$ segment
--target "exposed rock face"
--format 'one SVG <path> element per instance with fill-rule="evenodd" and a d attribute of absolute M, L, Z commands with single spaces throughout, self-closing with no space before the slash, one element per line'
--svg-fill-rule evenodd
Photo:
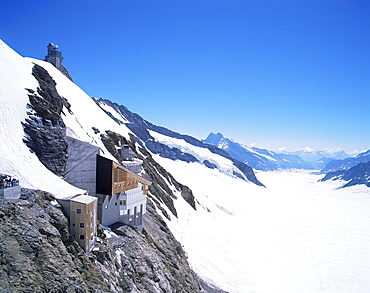
<path fill-rule="evenodd" d="M 61 64 L 61 68 L 60 70 L 66 77 L 72 81 L 73 81 L 73 80 L 67 69 L 62 65 Z"/>
<path fill-rule="evenodd" d="M 27 146 L 37 155 L 39 159 L 49 170 L 58 175 L 62 175 L 67 160 L 68 148 L 68 144 L 65 138 L 64 130 L 65 126 L 61 117 L 64 105 L 70 111 L 70 105 L 67 100 L 60 96 L 55 88 L 56 84 L 46 70 L 39 65 L 35 65 L 32 73 L 39 83 L 40 87 L 37 88 L 37 92 L 31 89 L 28 89 L 30 101 L 30 107 L 34 110 L 29 112 L 29 118 L 23 124 L 25 133 L 28 135 L 24 140 Z"/>
<path fill-rule="evenodd" d="M 188 265 L 186 255 L 181 245 L 172 235 L 166 224 L 156 212 L 152 202 L 148 201 L 148 209 L 145 219 L 145 228 L 142 233 L 133 227 L 127 226 L 121 226 L 114 229 L 115 233 L 110 232 L 107 238 L 107 232 L 99 230 L 99 242 L 94 251 L 88 254 L 84 253 L 72 236 L 68 233 L 68 221 L 63 214 L 60 207 L 52 204 L 54 197 L 46 192 L 29 190 L 22 190 L 21 200 L 9 201 L 0 197 L 0 287 L 3 292 L 135 292 L 139 293 L 154 292 L 222 292 L 215 288 L 210 291 L 202 289 L 199 284 L 198 279 Z"/>
<path fill-rule="evenodd" d="M 94 261 L 87 256 L 73 239 L 68 231 L 68 222 L 61 210 L 51 204 L 52 196 L 44 192 L 38 191 L 23 190 L 22 199 L 15 202 L 10 202 L 0 197 L 0 215 L 1 219 L 0 226 L 0 287 L 3 292 L 97 292 L 109 292 L 109 287 L 98 267 L 94 265 Z"/>
<path fill-rule="evenodd" d="M 24 126 L 24 130 L 28 137 L 24 140 L 27 146 L 36 154 L 39 159 L 49 170 L 58 175 L 62 174 L 67 161 L 68 147 L 64 134 L 62 130 L 64 126 L 63 122 L 60 119 L 53 124 L 51 121 L 41 119 L 34 116 L 30 116 L 23 125 Z"/>

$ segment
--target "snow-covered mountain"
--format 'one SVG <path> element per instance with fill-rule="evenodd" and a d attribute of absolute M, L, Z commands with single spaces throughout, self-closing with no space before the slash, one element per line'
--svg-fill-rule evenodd
<path fill-rule="evenodd" d="M 355 166 L 360 163 L 365 163 L 369 161 L 370 161 L 370 150 L 363 152 L 354 157 L 350 157 L 340 160 L 333 160 L 328 163 L 321 171 L 322 175 L 323 174 L 340 170 L 347 170 Z"/>
<path fill-rule="evenodd" d="M 68 226 L 66 220 L 56 218 L 57 208 L 40 200 L 32 205 L 26 202 L 22 205 L 0 203 L 2 219 L 6 219 L 9 236 L 18 233 L 20 244 L 4 247 L 5 233 L 0 233 L 2 257 L 8 256 L 9 261 L 3 268 L 12 269 L 11 261 L 15 259 L 10 250 L 13 246 L 16 255 L 23 253 L 27 258 L 17 266 L 19 275 L 30 281 L 33 271 L 31 264 L 39 262 L 38 269 L 50 268 L 50 278 L 55 275 L 52 259 L 54 252 L 67 258 L 65 262 L 55 262 L 81 288 L 105 292 L 221 292 L 221 288 L 231 293 L 251 292 L 365 292 L 369 289 L 370 261 L 368 251 L 370 219 L 367 214 L 370 201 L 370 189 L 357 186 L 336 190 L 343 182 L 332 180 L 318 182 L 320 176 L 304 170 L 264 172 L 254 173 L 250 167 L 215 146 L 152 124 L 121 105 L 103 99 L 92 99 L 51 64 L 35 59 L 23 58 L 0 40 L 0 172 L 17 177 L 23 187 L 45 190 L 60 198 L 84 192 L 63 181 L 64 135 L 69 135 L 101 148 L 106 156 L 113 160 L 116 147 L 123 143 L 129 144 L 136 155 L 142 160 L 145 173 L 153 183 L 148 196 L 148 213 L 143 234 L 127 227 L 120 230 L 120 234 L 106 233 L 115 245 L 112 251 L 103 246 L 97 257 L 85 255 L 71 246 L 75 253 L 72 258 L 64 246 L 53 249 L 58 238 L 62 238 L 55 226 Z M 31 247 L 36 244 L 48 247 L 34 252 Z M 46 254 L 52 262 L 44 262 Z M 82 269 L 73 267 L 82 263 Z M 0 223 L 2 232 L 5 220 Z"/>
<path fill-rule="evenodd" d="M 343 180 L 347 182 L 341 187 L 347 187 L 355 185 L 359 185 L 363 184 L 370 187 L 370 173 L 369 169 L 370 163 L 370 150 L 358 154 L 356 157 L 347 158 L 343 160 L 332 160 L 321 170 L 320 174 L 327 174 L 320 180 L 324 181 L 331 180 Z"/>
<path fill-rule="evenodd" d="M 270 170 L 287 169 L 312 169 L 311 165 L 303 160 L 297 155 L 285 153 L 286 154 L 281 154 L 268 150 L 254 147 L 250 147 L 236 142 L 231 139 L 225 137 L 220 133 L 215 134 L 211 132 L 203 142 L 216 146 L 221 149 L 222 149 L 228 153 L 234 158 L 240 161 L 244 162 L 253 168 L 257 170 L 261 170 L 266 171 Z"/>
<path fill-rule="evenodd" d="M 322 181 L 333 180 L 342 180 L 347 182 L 343 184 L 342 188 L 351 186 L 364 184 L 368 187 L 370 187 L 370 161 L 367 162 L 363 163 L 362 162 L 348 169 L 340 169 L 336 171 L 332 171 L 327 173 L 323 179 L 320 180 Z"/>

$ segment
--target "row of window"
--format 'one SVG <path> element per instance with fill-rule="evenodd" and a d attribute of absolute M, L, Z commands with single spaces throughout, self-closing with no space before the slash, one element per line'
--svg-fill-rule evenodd
<path fill-rule="evenodd" d="M 123 205 L 127 205 L 127 201 L 125 200 L 120 200 L 120 205 L 122 206 Z M 108 205 L 105 205 L 105 209 L 108 209 Z M 117 206 L 117 202 L 115 202 L 115 206 Z"/>
<path fill-rule="evenodd" d="M 80 223 L 80 228 L 84 228 L 85 226 L 85 225 L 84 223 Z M 90 227 L 92 228 L 93 227 L 93 223 L 90 223 Z M 75 227 L 75 223 L 74 223 L 71 225 Z M 86 227 L 88 227 L 88 225 L 86 225 Z"/>

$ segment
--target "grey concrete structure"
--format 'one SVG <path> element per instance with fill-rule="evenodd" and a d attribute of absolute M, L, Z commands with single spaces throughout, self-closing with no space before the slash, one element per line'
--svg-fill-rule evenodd
<path fill-rule="evenodd" d="M 97 233 L 98 205 L 98 200 L 96 197 L 85 195 L 77 195 L 67 199 L 56 199 L 63 208 L 63 211 L 69 220 L 70 232 L 75 238 L 75 239 L 79 244 L 85 251 L 90 251 L 96 243 Z"/>
<path fill-rule="evenodd" d="M 21 194 L 21 188 L 19 185 L 17 186 L 8 187 L 4 189 L 0 189 L 0 196 L 2 196 L 6 198 L 7 199 L 19 199 Z"/>
<path fill-rule="evenodd" d="M 67 140 L 69 145 L 68 154 L 68 159 L 65 170 L 64 176 L 66 181 L 75 186 L 85 190 L 90 194 L 96 194 L 96 175 L 97 155 L 101 155 L 101 150 L 97 147 L 90 144 L 67 136 Z"/>
<path fill-rule="evenodd" d="M 46 56 L 45 57 L 45 61 L 47 61 L 53 64 L 57 69 L 61 70 L 62 66 L 62 64 L 61 64 L 63 59 L 61 51 L 59 51 L 58 46 L 53 44 L 54 43 L 49 43 L 47 47 L 48 51 L 48 55 Z"/>

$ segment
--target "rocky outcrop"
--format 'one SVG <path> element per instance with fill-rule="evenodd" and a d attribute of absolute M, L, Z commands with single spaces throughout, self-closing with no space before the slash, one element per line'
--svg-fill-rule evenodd
<path fill-rule="evenodd" d="M 152 201 L 148 200 L 147 213 L 144 219 L 144 228 L 142 232 L 130 226 L 120 226 L 112 227 L 113 232 L 109 232 L 100 228 L 98 232 L 98 243 L 91 253 L 86 254 L 68 232 L 68 221 L 52 195 L 46 192 L 23 189 L 21 199 L 9 201 L 0 197 L 0 287 L 3 292 L 128 292 L 135 293 L 166 292 L 224 292 L 199 279 L 189 267 L 186 255 L 181 245 L 173 236 L 166 224 L 158 214 Z"/>
<path fill-rule="evenodd" d="M 49 170 L 58 175 L 62 175 L 67 161 L 68 148 L 68 144 L 65 138 L 65 126 L 61 117 L 65 106 L 70 112 L 70 105 L 67 100 L 60 96 L 57 91 L 55 82 L 44 68 L 35 63 L 32 73 L 39 83 L 37 90 L 27 89 L 30 102 L 29 106 L 32 110 L 28 111 L 29 117 L 23 124 L 26 137 L 24 141 L 31 151 L 35 153 L 39 159 Z"/>
<path fill-rule="evenodd" d="M 8 201 L 4 198 L 0 198 L 0 287 L 3 292 L 109 292 L 109 287 L 98 266 L 94 265 L 95 261 L 83 252 L 68 231 L 68 221 L 59 208 L 52 204 L 54 198 L 49 194 L 41 191 L 23 190 L 21 199 L 16 201 Z"/>

